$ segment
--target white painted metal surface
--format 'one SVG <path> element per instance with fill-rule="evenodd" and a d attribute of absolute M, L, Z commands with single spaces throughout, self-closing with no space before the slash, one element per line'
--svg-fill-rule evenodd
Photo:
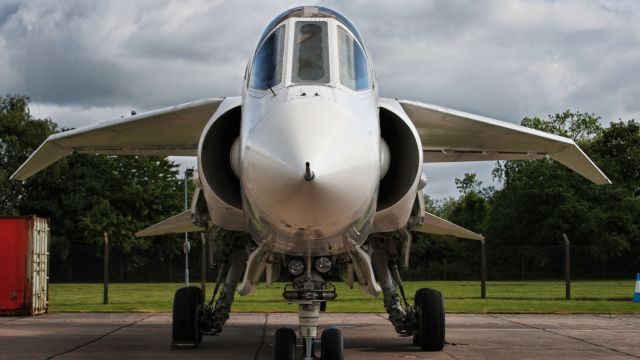
<path fill-rule="evenodd" d="M 598 185 L 611 184 L 610 180 L 584 153 L 571 139 L 502 121 L 429 104 L 412 101 L 400 100 L 399 102 L 412 120 L 420 134 L 426 162 L 444 162 L 495 160 L 526 160 L 539 159 L 547 155 Z"/>
<path fill-rule="evenodd" d="M 448 235 L 475 240 L 485 240 L 484 236 L 473 232 L 427 212 L 425 215 L 424 223 L 420 231 L 428 233 L 444 235 Z"/>
<path fill-rule="evenodd" d="M 30 222 L 30 230 L 29 251 L 30 261 L 27 262 L 29 275 L 31 284 L 31 314 L 34 315 L 46 313 L 48 309 L 48 290 L 49 246 L 49 241 L 50 235 L 48 219 L 33 217 Z"/>
<path fill-rule="evenodd" d="M 50 136 L 10 178 L 18 180 L 24 180 L 75 151 L 89 154 L 195 156 L 199 138 L 206 123 L 218 107 L 222 100 L 217 98 L 200 100 L 184 104 L 140 114 L 122 119 L 117 119 L 56 134 Z"/>

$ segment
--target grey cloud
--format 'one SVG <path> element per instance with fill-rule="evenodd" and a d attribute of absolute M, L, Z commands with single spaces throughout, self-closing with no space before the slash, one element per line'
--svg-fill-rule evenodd
<path fill-rule="evenodd" d="M 360 30 L 375 61 L 382 96 L 415 99 L 517 123 L 525 116 L 543 116 L 568 109 L 592 112 L 603 117 L 604 122 L 622 117 L 638 117 L 640 84 L 637 74 L 640 64 L 640 3 L 634 0 L 566 1 L 497 0 L 477 1 L 344 1 L 333 0 L 312 2 L 336 9 L 351 19 Z M 271 18 L 298 2 L 224 1 L 164 1 L 140 0 L 135 2 L 70 0 L 62 2 L 29 0 L 20 2 L 4 1 L 0 7 L 0 93 L 25 93 L 32 96 L 38 115 L 50 110 L 54 120 L 78 126 L 111 118 L 113 114 L 130 109 L 149 110 L 205 97 L 238 95 L 246 63 L 263 28 Z M 466 164 L 428 166 L 432 192 L 439 194 L 456 194 L 452 179 L 474 171 L 488 184 L 492 182 L 490 171 L 494 164 Z"/>
<path fill-rule="evenodd" d="M 7 1 L 0 3 L 0 25 L 1 25 L 7 21 L 10 17 L 18 12 L 20 6 L 20 2 L 18 1 Z"/>

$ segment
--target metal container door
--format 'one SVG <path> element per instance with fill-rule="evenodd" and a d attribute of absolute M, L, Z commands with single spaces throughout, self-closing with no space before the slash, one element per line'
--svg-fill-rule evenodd
<path fill-rule="evenodd" d="M 31 277 L 32 283 L 31 294 L 32 298 L 31 305 L 32 307 L 31 312 L 33 315 L 46 313 L 48 308 L 48 260 L 49 254 L 48 250 L 49 236 L 49 228 L 48 219 L 33 217 L 31 224 Z"/>

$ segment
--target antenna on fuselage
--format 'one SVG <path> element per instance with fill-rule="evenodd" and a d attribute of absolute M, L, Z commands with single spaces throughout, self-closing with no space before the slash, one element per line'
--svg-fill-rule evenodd
<path fill-rule="evenodd" d="M 305 163 L 306 167 L 304 176 L 305 180 L 310 181 L 314 179 L 315 175 L 313 171 L 311 170 L 309 161 Z"/>

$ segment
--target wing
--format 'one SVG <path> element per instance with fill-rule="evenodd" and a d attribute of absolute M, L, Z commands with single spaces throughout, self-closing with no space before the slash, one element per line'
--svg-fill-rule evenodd
<path fill-rule="evenodd" d="M 453 162 L 464 161 L 541 159 L 547 156 L 557 161 L 598 185 L 611 184 L 606 176 L 571 139 L 501 121 L 433 105 L 412 101 L 400 100 L 398 101 L 417 129 L 423 145 L 424 162 Z"/>
<path fill-rule="evenodd" d="M 484 240 L 485 238 L 480 234 L 475 233 L 467 229 L 436 216 L 427 212 L 425 214 L 424 225 L 417 231 L 425 233 L 444 235 L 449 235 L 461 238 L 476 240 Z"/>
<path fill-rule="evenodd" d="M 205 99 L 137 115 L 124 119 L 118 119 L 80 128 L 73 130 L 51 135 L 10 178 L 17 180 L 24 180 L 75 151 L 82 153 L 125 155 L 169 155 L 196 156 L 198 144 L 202 130 L 224 99 L 216 99 Z"/>
<path fill-rule="evenodd" d="M 138 232 L 134 234 L 137 237 L 153 236 L 171 233 L 197 232 L 207 230 L 192 223 L 191 210 L 186 210 L 183 212 L 173 216 Z"/>

